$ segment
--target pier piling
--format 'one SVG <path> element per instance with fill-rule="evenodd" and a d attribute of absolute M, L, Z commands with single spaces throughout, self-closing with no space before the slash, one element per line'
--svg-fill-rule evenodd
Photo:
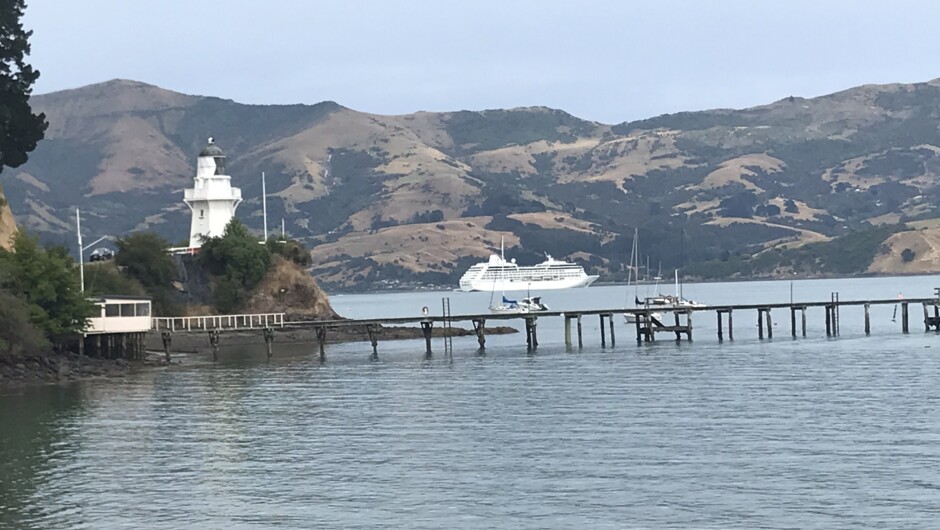
<path fill-rule="evenodd" d="M 578 345 L 579 349 L 583 349 L 582 330 L 582 315 L 578 314 L 577 317 L 577 329 Z"/>
<path fill-rule="evenodd" d="M 723 335 L 722 314 L 722 310 L 716 311 L 717 319 L 717 333 L 718 341 L 723 343 Z"/>
<path fill-rule="evenodd" d="M 172 340 L 171 333 L 167 331 L 161 333 L 162 342 L 164 350 L 166 363 L 170 363 L 171 361 L 170 349 Z M 98 350 L 100 350 L 100 336 L 98 339 Z"/>
<path fill-rule="evenodd" d="M 601 346 L 602 348 L 606 347 L 605 319 L 605 315 L 600 313 L 599 317 L 600 321 L 600 330 Z"/>
<path fill-rule="evenodd" d="M 615 347 L 615 335 L 614 314 L 607 314 L 608 320 L 610 336 L 611 347 Z"/>
<path fill-rule="evenodd" d="M 806 313 L 806 307 L 804 306 L 805 307 L 801 307 L 801 329 L 802 337 L 805 338 L 806 336 L 806 324 L 807 320 Z"/>
<path fill-rule="evenodd" d="M 791 336 L 794 340 L 797 338 L 796 319 L 796 307 L 791 306 L 790 309 Z"/>
<path fill-rule="evenodd" d="M 220 330 L 213 330 L 209 332 L 209 340 L 212 352 L 213 361 L 218 361 L 219 346 L 220 334 Z"/>
<path fill-rule="evenodd" d="M 832 331 L 831 320 L 832 310 L 831 306 L 827 304 L 825 307 L 825 321 L 826 337 L 832 337 Z"/>
<path fill-rule="evenodd" d="M 762 309 L 758 308 L 757 312 L 758 318 L 757 324 L 758 330 L 758 336 L 759 340 L 764 340 L 764 330 L 763 313 Z"/>
<path fill-rule="evenodd" d="M 908 305 L 910 304 L 906 301 L 901 303 L 902 317 L 902 333 L 906 334 L 909 333 L 909 310 Z"/>
<path fill-rule="evenodd" d="M 425 339 L 426 345 L 426 356 L 431 358 L 432 354 L 431 340 L 432 328 L 433 322 L 429 320 L 425 320 L 421 322 L 422 332 Z"/>
<path fill-rule="evenodd" d="M 325 348 L 326 338 L 326 334 L 327 330 L 325 326 L 321 326 L 316 328 L 316 335 L 318 343 L 319 349 L 319 360 L 323 363 L 326 359 Z"/>
<path fill-rule="evenodd" d="M 375 361 L 378 360 L 377 344 L 378 342 L 378 330 L 376 326 L 371 324 L 366 326 L 366 330 L 372 347 L 372 351 L 371 360 Z"/>
<path fill-rule="evenodd" d="M 273 349 L 274 333 L 273 328 L 264 328 L 263 331 L 264 340 L 266 345 L 267 353 L 267 359 L 270 360 L 273 355 Z"/>
<path fill-rule="evenodd" d="M 567 350 L 570 350 L 572 346 L 571 337 L 571 317 L 565 314 L 564 319 L 564 334 L 565 346 Z"/>
<path fill-rule="evenodd" d="M 636 331 L 636 336 L 637 344 L 641 346 L 643 339 L 641 325 L 641 315 L 635 314 L 634 320 Z"/>
<path fill-rule="evenodd" d="M 866 336 L 870 335 L 870 304 L 865 302 L 864 307 L 864 331 Z"/>
<path fill-rule="evenodd" d="M 525 317 L 526 338 L 527 348 L 530 352 L 538 347 L 536 327 L 536 317 Z"/>
<path fill-rule="evenodd" d="M 728 335 L 729 341 L 733 341 L 733 312 L 730 308 L 727 312 L 728 318 Z"/>
<path fill-rule="evenodd" d="M 478 341 L 479 349 L 485 349 L 485 319 L 476 319 L 472 321 L 475 333 Z"/>
<path fill-rule="evenodd" d="M 773 339 L 773 327 L 771 313 L 771 308 L 765 308 L 767 328 L 768 339 Z"/>

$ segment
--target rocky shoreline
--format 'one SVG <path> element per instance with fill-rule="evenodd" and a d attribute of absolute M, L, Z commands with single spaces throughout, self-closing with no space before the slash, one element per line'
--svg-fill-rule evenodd
<path fill-rule="evenodd" d="M 0 357 L 0 389 L 15 387 L 48 384 L 65 383 L 102 377 L 109 377 L 123 375 L 147 367 L 167 366 L 166 362 L 157 358 L 149 358 L 145 360 L 107 359 L 82 356 L 69 352 L 64 353 L 52 352 L 52 353 L 13 357 Z"/>
<path fill-rule="evenodd" d="M 110 359 L 83 356 L 70 352 L 55 352 L 15 357 L 0 357 L 0 390 L 28 386 L 67 383 L 105 377 L 117 377 L 145 369 L 169 366 L 163 356 L 162 338 L 159 333 L 148 333 L 145 344 L 149 356 L 144 360 Z M 201 353 L 212 350 L 205 333 L 177 333 L 172 336 L 171 354 Z M 314 329 L 287 329 L 276 331 L 275 339 L 276 343 L 318 343 Z M 416 339 L 423 338 L 422 329 L 407 327 L 382 327 L 379 333 L 379 341 Z M 263 344 L 263 333 L 261 329 L 253 331 L 224 333 L 221 345 Z M 327 343 L 368 341 L 368 336 L 364 329 L 338 329 L 328 331 Z M 486 335 L 517 333 L 517 329 L 507 326 L 486 328 Z M 475 334 L 473 330 L 456 327 L 450 330 L 451 336 L 467 336 Z M 435 338 L 443 336 L 444 329 L 436 328 L 432 332 Z"/>

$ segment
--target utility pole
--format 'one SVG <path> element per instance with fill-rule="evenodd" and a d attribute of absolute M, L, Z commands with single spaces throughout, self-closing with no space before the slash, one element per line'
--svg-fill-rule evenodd
<path fill-rule="evenodd" d="M 263 241 L 266 242 L 268 238 L 267 221 L 266 196 L 265 174 L 266 173 L 262 172 L 262 192 L 263 214 Z"/>
<path fill-rule="evenodd" d="M 80 286 L 81 292 L 84 292 L 84 271 L 83 248 L 83 244 L 81 231 L 80 218 L 80 212 L 78 208 L 76 208 L 76 223 L 78 246 L 79 252 L 80 274 Z"/>

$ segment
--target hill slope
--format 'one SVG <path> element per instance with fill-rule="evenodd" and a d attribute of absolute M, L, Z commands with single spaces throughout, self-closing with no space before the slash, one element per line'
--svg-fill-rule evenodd
<path fill-rule="evenodd" d="M 940 83 L 868 85 L 813 99 L 791 97 L 755 108 L 679 113 L 611 126 L 584 120 L 544 107 L 384 116 L 356 112 L 329 101 L 315 105 L 261 106 L 175 93 L 138 82 L 118 80 L 32 98 L 35 108 L 49 116 L 49 132 L 25 166 L 3 173 L 8 197 L 19 222 L 48 240 L 70 242 L 75 207 L 81 207 L 86 238 L 150 228 L 178 242 L 188 234 L 189 213 L 180 198 L 194 175 L 195 155 L 211 134 L 228 154 L 228 170 L 246 198 L 237 215 L 260 232 L 260 172 L 267 172 L 269 219 L 284 220 L 288 234 L 314 248 L 314 271 L 327 287 L 365 287 L 379 282 L 453 282 L 460 270 L 494 250 L 505 237 L 510 255 L 525 263 L 540 259 L 542 252 L 577 259 L 608 278 L 623 274 L 634 226 L 640 229 L 641 252 L 664 268 L 828 240 L 870 227 L 938 217 L 940 157 Z M 928 228 L 913 262 L 895 259 L 909 244 L 890 242 L 879 250 L 888 256 L 855 265 L 854 271 L 940 271 L 940 257 L 927 250 L 934 228 Z"/>

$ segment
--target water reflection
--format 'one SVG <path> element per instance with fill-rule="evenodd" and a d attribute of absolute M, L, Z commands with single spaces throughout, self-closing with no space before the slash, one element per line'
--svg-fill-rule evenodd
<path fill-rule="evenodd" d="M 73 442 L 70 438 L 69 426 L 80 421 L 84 411 L 84 401 L 80 387 L 76 384 L 25 389 L 0 396 L 0 477 L 0 528 L 31 528 L 43 508 L 34 500 L 47 481 L 56 477 L 61 463 L 56 457 L 63 447 Z"/>

